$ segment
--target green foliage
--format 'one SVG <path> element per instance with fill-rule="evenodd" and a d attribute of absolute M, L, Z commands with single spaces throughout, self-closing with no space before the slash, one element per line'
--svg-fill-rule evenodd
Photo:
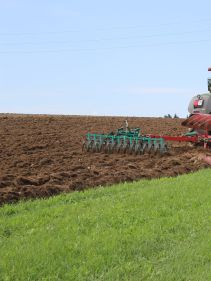
<path fill-rule="evenodd" d="M 173 117 L 172 116 L 171 114 L 164 115 L 164 118 L 179 118 L 179 116 L 175 113 Z"/>
<path fill-rule="evenodd" d="M 87 281 L 91 280 L 114 281 L 130 280 L 177 281 L 181 280 L 202 281 L 211 280 L 211 223 L 210 219 L 211 209 L 211 170 L 207 169 L 196 173 L 174 178 L 164 178 L 157 180 L 145 180 L 133 183 L 124 183 L 113 187 L 93 189 L 83 192 L 57 196 L 44 200 L 27 201 L 14 205 L 6 205 L 0 208 L 0 280 L 50 280 L 62 280 Z"/>

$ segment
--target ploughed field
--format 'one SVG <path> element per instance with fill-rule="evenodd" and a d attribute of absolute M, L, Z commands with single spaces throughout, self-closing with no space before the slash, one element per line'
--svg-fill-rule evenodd
<path fill-rule="evenodd" d="M 83 139 L 87 132 L 105 133 L 113 131 L 122 126 L 127 118 L 130 127 L 140 127 L 143 134 L 153 133 L 158 134 L 180 135 L 188 130 L 181 126 L 181 119 L 177 119 L 125 117 L 100 117 L 78 116 L 22 115 L 8 115 L 2 114 L 0 117 L 0 204 L 8 202 L 14 202 L 20 199 L 50 196 L 62 192 L 79 191 L 89 187 L 103 186 L 126 181 L 130 181 L 147 178 L 156 178 L 166 176 L 174 176 L 185 173 L 189 173 L 207 166 L 198 157 L 201 152 L 203 152 L 203 148 L 197 148 L 187 143 L 171 143 L 170 151 L 164 155 L 145 154 L 136 156 L 132 155 L 122 154 L 84 153 L 81 148 Z"/>

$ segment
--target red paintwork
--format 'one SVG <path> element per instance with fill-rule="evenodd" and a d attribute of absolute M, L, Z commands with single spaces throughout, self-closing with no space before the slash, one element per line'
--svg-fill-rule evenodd
<path fill-rule="evenodd" d="M 194 108 L 198 107 L 198 100 L 194 100 Z"/>
<path fill-rule="evenodd" d="M 206 131 L 210 131 L 211 129 L 211 114 L 203 114 L 197 113 L 192 115 L 188 118 L 182 122 L 182 125 L 190 128 L 197 129 L 201 129 Z"/>
<path fill-rule="evenodd" d="M 162 138 L 166 140 L 167 141 L 172 141 L 187 142 L 199 142 L 199 137 L 197 136 L 176 136 L 160 135 L 153 135 L 149 134 L 151 135 L 146 135 L 151 137 L 154 138 Z"/>

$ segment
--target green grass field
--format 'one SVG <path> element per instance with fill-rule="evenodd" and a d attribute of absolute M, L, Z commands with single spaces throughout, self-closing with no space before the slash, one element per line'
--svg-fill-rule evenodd
<path fill-rule="evenodd" d="M 85 192 L 62 195 L 49 199 L 24 202 L 14 205 L 6 205 L 0 208 L 0 280 L 72 280 L 77 281 L 90 280 L 119 281 L 125 280 L 138 281 L 143 280 L 190 281 L 211 280 L 211 169 L 206 169 L 196 173 L 175 178 L 164 178 L 157 180 L 143 181 L 132 183 L 127 183 L 106 188 L 91 189 Z"/>

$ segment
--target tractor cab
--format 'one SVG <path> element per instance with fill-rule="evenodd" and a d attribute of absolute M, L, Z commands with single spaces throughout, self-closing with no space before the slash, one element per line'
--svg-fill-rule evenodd
<path fill-rule="evenodd" d="M 209 92 L 196 95 L 192 98 L 189 104 L 188 110 L 191 115 L 194 114 L 211 114 L 211 78 L 208 78 L 207 80 L 208 90 L 208 91 Z M 211 71 L 211 68 L 208 68 L 208 71 Z"/>

